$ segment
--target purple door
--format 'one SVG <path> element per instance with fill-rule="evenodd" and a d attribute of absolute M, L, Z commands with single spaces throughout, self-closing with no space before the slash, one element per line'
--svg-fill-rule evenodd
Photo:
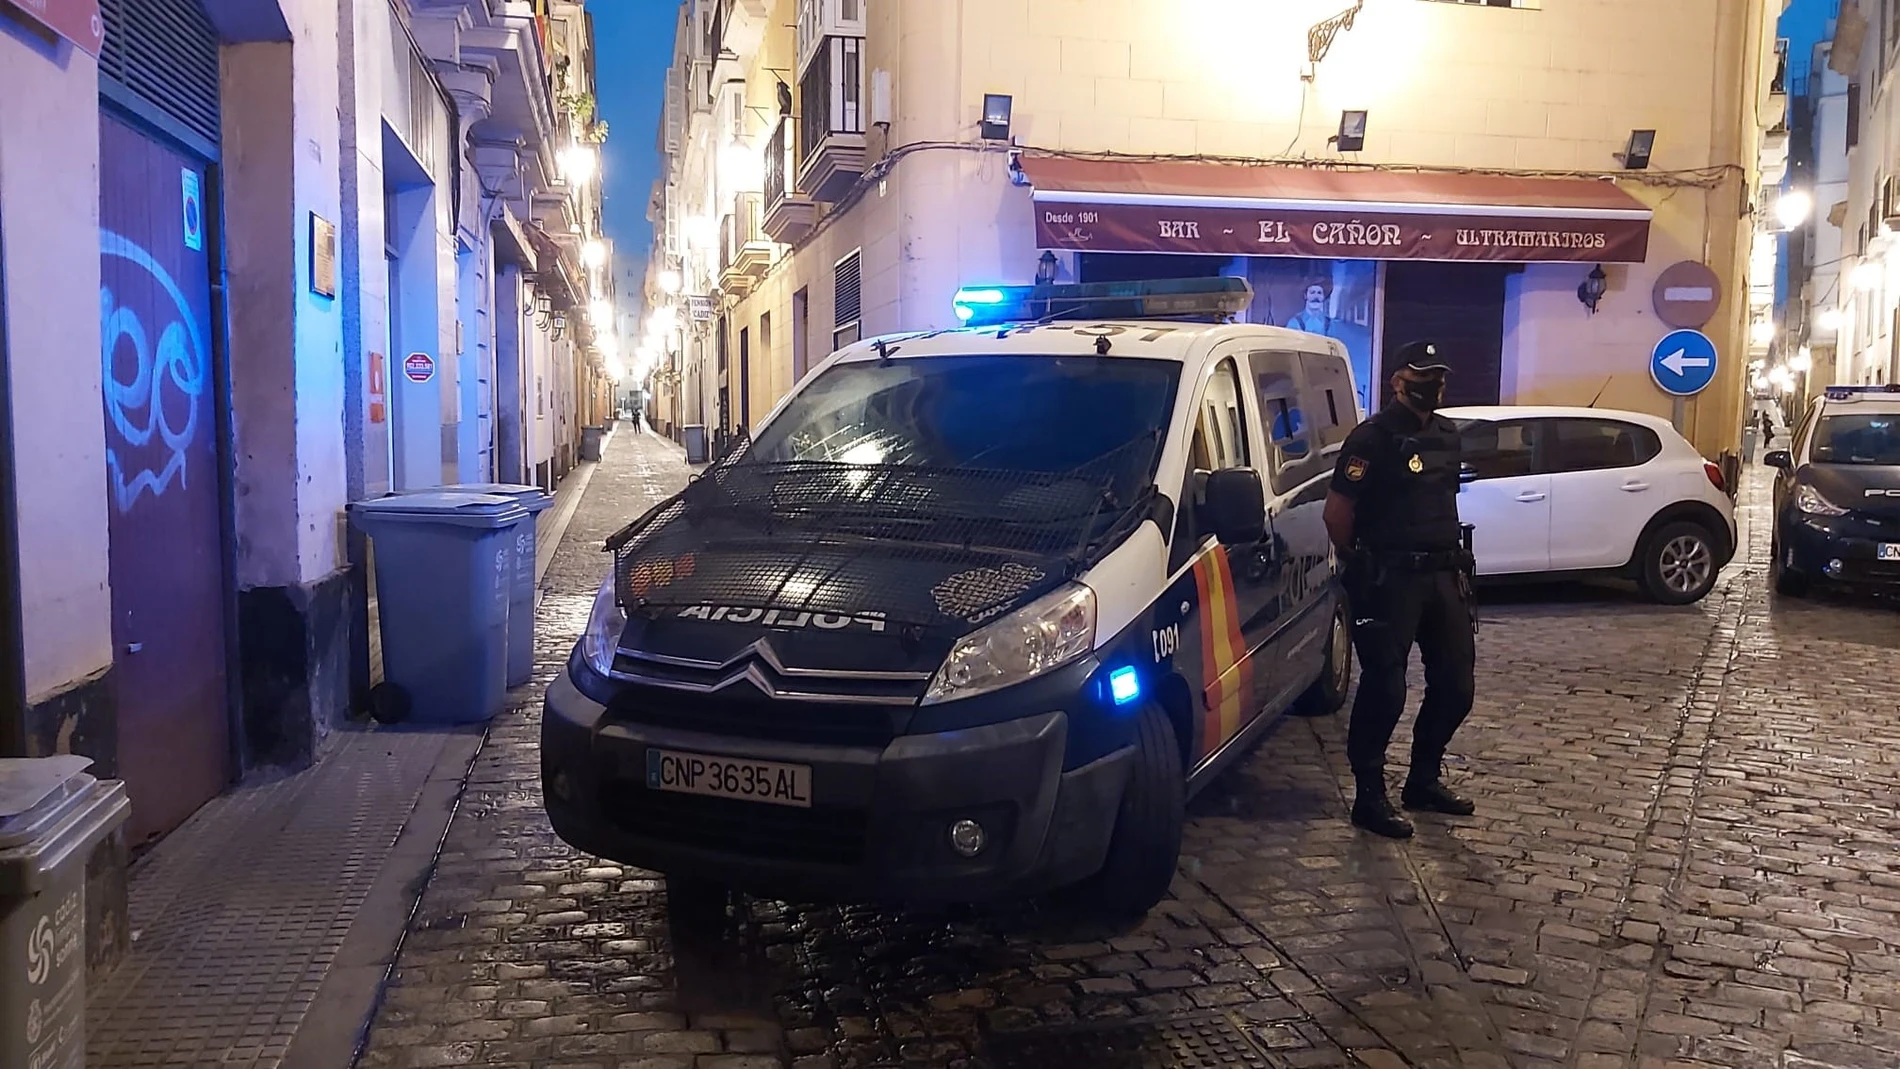
<path fill-rule="evenodd" d="M 101 116 L 101 294 L 104 408 L 119 769 L 132 799 L 129 835 L 135 843 L 171 830 L 229 783 L 229 754 L 216 402 L 210 340 L 210 268 L 204 167 L 109 116 Z"/>

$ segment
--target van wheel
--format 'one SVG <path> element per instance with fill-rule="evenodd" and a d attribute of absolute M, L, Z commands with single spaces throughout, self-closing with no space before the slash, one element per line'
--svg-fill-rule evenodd
<path fill-rule="evenodd" d="M 1800 572 L 1788 566 L 1782 551 L 1778 545 L 1771 548 L 1771 575 L 1774 589 L 1778 595 L 1796 598 L 1804 597 L 1809 591 L 1809 579 Z"/>
<path fill-rule="evenodd" d="M 1319 716 L 1337 713 L 1345 704 L 1351 681 L 1353 662 L 1353 650 L 1351 640 L 1351 611 L 1342 595 L 1337 597 L 1326 648 L 1324 665 L 1320 677 L 1294 702 L 1293 711 L 1301 716 Z"/>
<path fill-rule="evenodd" d="M 372 687 L 367 696 L 368 712 L 375 721 L 382 724 L 398 724 L 409 717 L 412 707 L 410 695 L 397 684 L 385 680 Z"/>
<path fill-rule="evenodd" d="M 1112 920 L 1139 918 L 1165 898 L 1178 867 L 1185 816 L 1185 783 L 1181 755 L 1170 720 L 1160 707 L 1150 702 L 1141 709 L 1137 725 L 1137 743 L 1133 766 L 1121 800 L 1103 868 L 1076 888 L 1087 911 Z"/>
<path fill-rule="evenodd" d="M 1717 579 L 1716 550 L 1712 537 L 1706 528 L 1697 523 L 1682 521 L 1666 525 L 1652 535 L 1643 548 L 1641 571 L 1642 586 L 1651 599 L 1662 604 L 1681 605 L 1698 601 L 1709 593 Z"/>

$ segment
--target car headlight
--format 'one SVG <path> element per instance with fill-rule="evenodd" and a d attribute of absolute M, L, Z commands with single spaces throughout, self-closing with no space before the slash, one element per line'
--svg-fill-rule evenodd
<path fill-rule="evenodd" d="M 1832 516 L 1845 515 L 1848 510 L 1840 507 L 1827 500 L 1820 492 L 1810 485 L 1803 484 L 1796 489 L 1795 504 L 1798 510 L 1811 515 Z"/>
<path fill-rule="evenodd" d="M 1093 590 L 1081 584 L 1069 584 L 958 640 L 931 681 L 922 703 L 931 704 L 975 696 L 1032 679 L 1087 655 L 1095 646 L 1096 602 Z"/>
<path fill-rule="evenodd" d="M 627 623 L 626 616 L 617 602 L 614 575 L 610 574 L 603 582 L 597 593 L 581 643 L 584 663 L 594 672 L 603 677 L 610 677 L 619 642 Z"/>

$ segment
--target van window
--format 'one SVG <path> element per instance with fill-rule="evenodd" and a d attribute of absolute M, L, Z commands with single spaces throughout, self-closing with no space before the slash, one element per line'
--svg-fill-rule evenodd
<path fill-rule="evenodd" d="M 1302 390 L 1299 354 L 1284 352 L 1254 352 L 1248 357 L 1260 407 L 1262 426 L 1267 435 L 1271 486 L 1276 494 L 1289 493 L 1314 475 L 1323 465 L 1316 442 L 1314 419 L 1330 424 L 1333 412 L 1311 413 L 1303 402 L 1303 395 L 1312 397 L 1312 390 Z"/>
<path fill-rule="evenodd" d="M 1210 471 L 1249 466 L 1250 456 L 1245 417 L 1242 412 L 1238 371 L 1230 358 L 1221 362 L 1210 379 L 1200 408 L 1193 447 L 1195 467 Z"/>
<path fill-rule="evenodd" d="M 1344 358 L 1327 354 L 1300 353 L 1300 359 L 1307 387 L 1307 406 L 1318 444 L 1323 448 L 1341 444 L 1359 421 L 1356 393 L 1353 388 L 1350 365 Z"/>

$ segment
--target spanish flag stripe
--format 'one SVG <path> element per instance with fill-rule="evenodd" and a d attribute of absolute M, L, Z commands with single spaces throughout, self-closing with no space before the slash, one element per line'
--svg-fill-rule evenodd
<path fill-rule="evenodd" d="M 1250 670 L 1240 629 L 1230 561 L 1223 548 L 1217 555 L 1216 564 L 1221 592 L 1222 614 L 1221 624 L 1228 653 L 1226 664 L 1227 670 L 1223 675 L 1220 709 L 1222 727 L 1221 740 L 1223 744 L 1237 734 L 1240 728 L 1242 709 L 1248 690 Z"/>
<path fill-rule="evenodd" d="M 1203 698 L 1202 730 L 1197 750 L 1203 759 L 1218 745 L 1220 725 L 1216 696 L 1222 667 L 1219 662 L 1215 638 L 1218 628 L 1214 621 L 1211 588 L 1215 587 L 1209 556 L 1203 555 L 1192 567 L 1199 597 L 1199 629 L 1201 644 L 1203 680 L 1206 688 Z"/>

